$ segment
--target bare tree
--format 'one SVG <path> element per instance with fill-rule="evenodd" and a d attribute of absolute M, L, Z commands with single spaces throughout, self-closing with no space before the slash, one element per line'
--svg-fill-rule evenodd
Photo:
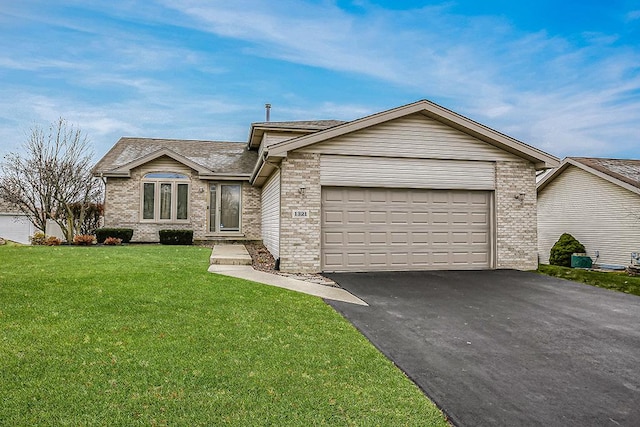
<path fill-rule="evenodd" d="M 49 126 L 48 131 L 36 125 L 32 129 L 22 147 L 22 151 L 9 153 L 0 165 L 0 197 L 16 205 L 30 220 L 37 229 L 45 232 L 47 219 L 52 219 L 60 226 L 68 242 L 72 241 L 75 234 L 79 234 L 87 212 L 85 206 L 101 201 L 103 185 L 101 181 L 93 177 L 91 172 L 92 160 L 88 137 L 78 128 L 68 124 L 65 119 L 61 118 Z"/>

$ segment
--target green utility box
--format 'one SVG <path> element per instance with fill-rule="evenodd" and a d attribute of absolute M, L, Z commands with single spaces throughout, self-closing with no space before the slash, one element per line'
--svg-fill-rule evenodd
<path fill-rule="evenodd" d="M 571 257 L 571 267 L 574 268 L 591 268 L 592 266 L 593 261 L 590 257 L 583 253 L 574 253 Z"/>

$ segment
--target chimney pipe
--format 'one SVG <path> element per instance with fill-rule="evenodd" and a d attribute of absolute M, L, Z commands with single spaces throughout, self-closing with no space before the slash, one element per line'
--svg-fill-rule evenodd
<path fill-rule="evenodd" d="M 269 122 L 270 120 L 270 113 L 271 105 L 270 103 L 266 103 L 265 105 L 266 115 L 266 122 Z"/>

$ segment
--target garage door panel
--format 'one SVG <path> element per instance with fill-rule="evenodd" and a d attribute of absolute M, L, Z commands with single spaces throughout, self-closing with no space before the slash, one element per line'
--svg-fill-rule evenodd
<path fill-rule="evenodd" d="M 330 232 L 324 231 L 323 234 L 323 240 L 326 245 L 340 245 L 340 247 L 343 243 L 343 233 L 341 232 Z"/>
<path fill-rule="evenodd" d="M 470 203 L 474 204 L 475 205 L 485 205 L 485 206 L 489 204 L 489 200 L 488 193 L 480 192 L 475 192 L 470 194 Z"/>
<path fill-rule="evenodd" d="M 451 257 L 453 265 L 461 265 L 459 264 L 465 265 L 469 263 L 469 253 L 465 251 L 463 252 L 452 252 L 452 257 Z"/>
<path fill-rule="evenodd" d="M 386 224 L 388 220 L 387 217 L 387 212 L 383 211 L 370 211 L 369 214 L 369 222 L 372 224 Z"/>
<path fill-rule="evenodd" d="M 408 245 L 409 243 L 409 233 L 405 232 L 392 232 L 391 235 L 391 239 L 390 243 L 394 245 Z"/>
<path fill-rule="evenodd" d="M 418 232 L 413 232 L 412 235 L 412 243 L 415 245 L 425 245 L 429 244 L 429 233 L 420 231 Z"/>
<path fill-rule="evenodd" d="M 430 257 L 428 252 L 413 252 L 411 255 L 411 259 L 412 265 L 421 266 L 428 266 Z"/>
<path fill-rule="evenodd" d="M 433 252 L 432 255 L 432 264 L 436 266 L 446 266 L 450 264 L 449 259 L 449 253 L 447 252 Z"/>
<path fill-rule="evenodd" d="M 472 232 L 471 235 L 471 243 L 473 244 L 477 244 L 484 245 L 489 243 L 489 236 L 487 232 Z"/>
<path fill-rule="evenodd" d="M 341 202 L 344 200 L 342 200 L 344 193 L 341 188 L 332 188 L 328 187 L 324 189 L 323 190 L 323 199 L 327 202 Z"/>
<path fill-rule="evenodd" d="M 383 267 L 387 265 L 388 264 L 387 253 L 370 253 L 369 256 L 369 265 L 375 267 Z"/>
<path fill-rule="evenodd" d="M 450 214 L 449 212 L 432 212 L 431 215 L 432 221 L 430 221 L 434 224 L 441 224 L 445 225 L 449 223 L 450 222 L 449 218 Z"/>
<path fill-rule="evenodd" d="M 350 267 L 361 267 L 365 266 L 365 264 L 366 256 L 364 252 L 359 253 L 355 252 L 351 253 L 348 253 L 346 257 L 347 259 L 347 266 Z"/>
<path fill-rule="evenodd" d="M 408 265 L 409 258 L 409 254 L 406 252 L 396 252 L 398 253 L 393 253 L 391 254 L 391 258 L 390 260 L 392 265 L 400 266 L 404 266 Z"/>
<path fill-rule="evenodd" d="M 365 239 L 366 233 L 364 232 L 348 232 L 347 235 L 347 243 L 350 245 L 364 245 L 365 243 Z"/>
<path fill-rule="evenodd" d="M 450 233 L 445 231 L 443 232 L 432 232 L 431 234 L 432 240 L 431 238 L 431 243 L 434 245 L 448 245 L 450 242 Z"/>
<path fill-rule="evenodd" d="M 348 189 L 347 194 L 346 201 L 350 203 L 365 202 L 365 190 L 363 189 Z"/>
<path fill-rule="evenodd" d="M 385 245 L 387 241 L 387 233 L 385 232 L 370 232 L 369 235 L 369 243 L 373 245 Z"/>
<path fill-rule="evenodd" d="M 344 264 L 343 255 L 342 253 L 325 253 L 323 256 L 323 260 L 325 267 L 330 268 L 338 268 L 343 267 Z"/>
<path fill-rule="evenodd" d="M 467 245 L 470 243 L 469 238 L 469 233 L 465 232 L 455 232 L 451 233 L 451 239 L 453 244 L 456 245 Z"/>
<path fill-rule="evenodd" d="M 369 202 L 374 203 L 386 203 L 387 199 L 387 197 L 386 190 L 382 189 L 369 189 Z"/>
<path fill-rule="evenodd" d="M 364 224 L 365 222 L 365 212 L 363 211 L 349 211 L 346 213 L 347 219 L 347 223 L 350 224 Z"/>
<path fill-rule="evenodd" d="M 397 189 L 322 187 L 322 249 L 323 271 L 401 270 L 412 269 L 449 269 L 490 268 L 490 220 L 491 192 L 485 191 Z"/>
<path fill-rule="evenodd" d="M 471 215 L 471 223 L 477 225 L 488 225 L 489 221 L 489 216 L 487 212 L 472 212 Z"/>
<path fill-rule="evenodd" d="M 429 213 L 425 211 L 426 212 L 412 212 L 411 215 L 411 223 L 415 225 L 424 224 L 428 224 L 429 220 Z"/>
<path fill-rule="evenodd" d="M 472 252 L 471 255 L 471 260 L 474 265 L 483 265 L 489 262 L 488 256 L 488 252 Z"/>
<path fill-rule="evenodd" d="M 451 193 L 451 203 L 455 205 L 465 204 L 463 205 L 465 205 L 469 203 L 469 199 L 470 197 L 468 193 L 458 192 L 456 193 Z"/>
<path fill-rule="evenodd" d="M 343 212 L 341 211 L 325 211 L 323 217 L 324 223 L 327 224 L 342 224 L 344 223 L 343 216 Z"/>
<path fill-rule="evenodd" d="M 399 212 L 395 211 L 397 212 L 391 212 L 390 217 L 391 221 L 389 221 L 393 224 L 408 224 L 408 216 L 409 216 L 408 212 Z"/>

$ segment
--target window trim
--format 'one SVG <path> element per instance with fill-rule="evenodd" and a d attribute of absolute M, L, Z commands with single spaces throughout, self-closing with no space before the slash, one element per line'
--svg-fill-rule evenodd
<path fill-rule="evenodd" d="M 243 235 L 243 183 L 234 181 L 210 181 L 209 183 L 207 195 L 207 235 Z M 238 186 L 240 190 L 238 208 L 238 230 L 220 230 L 219 224 L 220 220 L 221 202 L 221 187 L 225 185 L 233 185 Z M 211 229 L 211 187 L 216 186 L 216 211 L 214 221 L 214 230 Z"/>
<path fill-rule="evenodd" d="M 188 175 L 180 173 L 161 171 L 159 172 L 149 172 L 144 175 L 140 182 L 140 198 L 139 221 L 143 223 L 190 223 L 191 205 L 190 207 L 191 199 L 191 181 Z M 170 213 L 169 218 L 161 219 L 161 189 L 163 184 L 168 184 L 171 186 L 170 199 Z M 178 193 L 179 184 L 187 184 L 186 213 L 186 219 L 177 219 L 178 211 L 178 204 L 179 200 Z M 145 198 L 145 184 L 154 184 L 153 195 L 153 218 L 144 218 Z M 168 175 L 172 178 L 162 177 L 154 177 L 154 175 Z"/>

